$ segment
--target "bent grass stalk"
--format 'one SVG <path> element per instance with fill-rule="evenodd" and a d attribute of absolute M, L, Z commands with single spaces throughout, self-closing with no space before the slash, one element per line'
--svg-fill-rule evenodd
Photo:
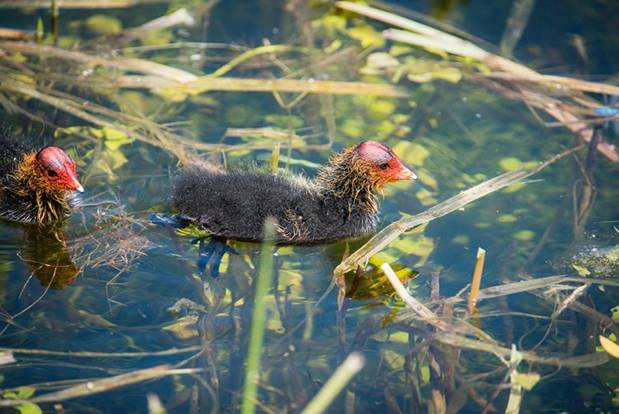
<path fill-rule="evenodd" d="M 264 226 L 264 242 L 262 248 L 260 259 L 260 265 L 255 287 L 255 296 L 250 335 L 248 353 L 246 363 L 246 371 L 242 404 L 241 411 L 244 414 L 253 414 L 255 410 L 257 390 L 261 365 L 261 355 L 262 351 L 265 326 L 265 298 L 270 286 L 270 281 L 273 269 L 273 250 L 275 235 L 276 223 L 274 219 L 266 219 Z"/>
<path fill-rule="evenodd" d="M 337 396 L 346 386 L 351 380 L 363 367 L 365 363 L 364 357 L 359 352 L 352 352 L 336 370 L 314 398 L 310 402 L 301 413 L 304 414 L 316 414 L 323 413 Z"/>

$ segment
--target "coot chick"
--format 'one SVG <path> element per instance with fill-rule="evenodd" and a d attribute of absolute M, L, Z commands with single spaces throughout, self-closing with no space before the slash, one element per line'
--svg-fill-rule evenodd
<path fill-rule="evenodd" d="M 276 218 L 278 223 L 277 243 L 294 244 L 328 242 L 343 238 L 360 236 L 373 232 L 377 226 L 378 195 L 385 184 L 402 180 L 416 179 L 415 174 L 406 167 L 388 146 L 375 141 L 364 141 L 356 146 L 350 147 L 334 155 L 312 181 L 299 176 L 266 174 L 255 171 L 227 171 L 193 166 L 182 170 L 176 182 L 173 198 L 173 202 L 183 223 L 196 225 L 210 232 L 213 236 L 244 241 L 258 241 L 262 239 L 264 220 L 270 216 Z"/>
<path fill-rule="evenodd" d="M 37 151 L 29 147 L 24 140 L 14 136 L 8 130 L 1 130 L 0 135 L 0 218 L 25 223 L 47 224 L 69 215 L 74 202 L 71 196 L 72 191 L 82 192 L 83 188 L 77 178 L 75 162 L 60 148 L 53 146 L 47 146 Z"/>

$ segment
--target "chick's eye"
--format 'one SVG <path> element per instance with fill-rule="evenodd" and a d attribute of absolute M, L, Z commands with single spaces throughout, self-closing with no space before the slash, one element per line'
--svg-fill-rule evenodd
<path fill-rule="evenodd" d="M 385 170 L 389 168 L 389 164 L 387 163 L 383 163 L 379 165 L 379 167 L 381 170 Z"/>
<path fill-rule="evenodd" d="M 57 175 L 57 174 L 54 170 L 48 169 L 47 171 L 47 175 L 50 177 L 56 177 Z"/>

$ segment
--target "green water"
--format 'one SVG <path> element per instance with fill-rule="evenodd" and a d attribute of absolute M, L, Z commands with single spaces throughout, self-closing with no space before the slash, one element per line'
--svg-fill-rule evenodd
<path fill-rule="evenodd" d="M 1 120 L 42 143 L 56 142 L 78 159 L 78 171 L 86 190 L 82 206 L 62 228 L 51 234 L 5 222 L 0 223 L 0 347 L 30 350 L 110 353 L 96 357 L 15 353 L 17 362 L 0 367 L 2 393 L 24 385 L 37 396 L 80 383 L 165 364 L 187 371 L 61 402 L 65 413 L 147 413 L 147 394 L 156 394 L 169 413 L 239 411 L 261 245 L 230 242 L 237 253 L 225 256 L 218 279 L 199 272 L 196 236 L 151 223 L 151 213 L 171 213 L 169 198 L 178 160 L 171 150 L 132 137 L 93 127 L 77 117 L 36 101 L 14 97 L 3 90 L 1 96 L 49 122 L 48 127 L 2 105 Z M 128 115 L 143 117 L 166 127 L 191 143 L 237 145 L 237 151 L 199 153 L 199 157 L 231 163 L 255 160 L 270 162 L 274 137 L 225 137 L 226 129 L 270 127 L 299 135 L 283 141 L 279 166 L 311 177 L 333 152 L 368 138 L 386 142 L 421 179 L 388 187 L 381 202 L 380 229 L 404 215 L 412 215 L 467 188 L 517 166 L 530 166 L 580 142 L 567 128 L 543 126 L 552 119 L 469 80 L 414 83 L 403 77 L 397 84 L 409 94 L 406 98 L 312 95 L 235 92 L 211 92 L 175 99 L 170 91 L 154 93 L 108 85 L 103 94 L 70 84 L 70 79 L 88 75 L 92 81 L 111 82 L 113 72 L 33 56 L 0 70 L 37 70 L 39 89 L 67 92 Z M 479 413 L 488 399 L 501 413 L 507 404 L 509 389 L 494 394 L 506 375 L 505 365 L 491 354 L 465 350 L 460 354 L 453 385 L 429 380 L 431 327 L 401 318 L 404 309 L 384 280 L 372 286 L 363 280 L 338 314 L 335 291 L 328 292 L 334 268 L 367 239 L 323 245 L 278 248 L 275 253 L 273 286 L 266 300 L 267 317 L 257 409 L 263 412 L 300 412 L 352 350 L 364 354 L 366 365 L 329 412 L 426 412 L 432 386 L 447 388 L 447 401 L 462 412 Z M 469 283 L 478 246 L 487 251 L 482 287 L 575 271 L 569 257 L 593 246 L 604 250 L 619 245 L 618 166 L 598 154 L 593 171 L 596 194 L 583 232 L 574 231 L 574 193 L 578 194 L 581 161 L 569 156 L 527 180 L 402 236 L 372 260 L 365 278 L 378 277 L 374 266 L 386 260 L 416 278 L 405 281 L 414 297 L 429 302 L 432 273 L 440 272 L 440 296 L 453 297 Z M 314 45 L 313 53 L 295 51 L 251 59 L 225 76 L 267 79 L 289 75 L 297 79 L 388 82 L 391 76 L 358 74 L 369 53 L 395 51 L 372 36 L 385 26 L 331 11 L 328 2 L 221 1 L 199 25 L 162 30 L 142 38 L 122 39 L 113 33 L 135 27 L 179 7 L 197 7 L 199 0 L 104 10 L 60 10 L 59 46 L 80 46 L 85 53 L 109 53 L 151 60 L 195 73 L 211 73 L 243 50 L 267 44 Z M 526 293 L 480 302 L 481 328 L 502 345 L 562 358 L 595 353 L 599 334 L 609 337 L 617 331 L 612 319 L 619 297 L 617 286 L 592 286 L 579 299 L 591 312 L 568 310 L 551 322 L 554 300 Z M 619 10 L 615 2 L 538 2 L 514 55 L 524 63 L 545 72 L 601 81 L 617 74 L 616 27 Z M 523 396 L 521 412 L 616 412 L 619 408 L 617 361 L 613 360 L 593 368 L 571 369 L 522 362 L 518 371 L 540 373 L 542 380 Z M 494 45 L 500 42 L 511 1 L 413 2 L 399 2 L 412 11 L 431 14 Z M 0 26 L 33 31 L 40 16 L 49 32 L 49 10 L 1 8 Z M 441 58 L 412 48 L 402 53 L 440 63 Z M 217 42 L 206 49 L 188 43 L 179 48 L 162 47 L 171 42 Z M 453 349 L 442 349 L 443 369 L 456 357 Z M 586 44 L 586 60 L 573 45 L 576 35 Z M 611 144 L 619 142 L 610 125 L 602 134 Z M 164 356 L 154 352 L 189 347 L 187 351 Z M 54 412 L 53 403 L 39 403 L 44 412 Z M 464 306 L 459 303 L 454 315 L 464 317 Z M 266 149 L 248 150 L 246 144 L 259 144 Z M 342 54 L 330 61 L 324 57 L 339 50 Z M 291 142 L 299 147 L 289 152 L 284 146 Z M 62 134 L 54 127 L 73 127 Z M 148 354 L 118 356 L 116 352 Z"/>

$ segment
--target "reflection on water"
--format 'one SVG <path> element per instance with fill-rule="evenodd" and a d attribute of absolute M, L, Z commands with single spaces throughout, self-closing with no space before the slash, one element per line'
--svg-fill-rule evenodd
<path fill-rule="evenodd" d="M 62 288 L 72 283 L 79 273 L 79 270 L 73 262 L 68 249 L 64 233 L 60 228 L 41 228 L 37 226 L 29 226 L 25 231 L 25 246 L 23 258 L 31 272 L 36 276 L 42 286 L 48 287 L 54 289 Z"/>

